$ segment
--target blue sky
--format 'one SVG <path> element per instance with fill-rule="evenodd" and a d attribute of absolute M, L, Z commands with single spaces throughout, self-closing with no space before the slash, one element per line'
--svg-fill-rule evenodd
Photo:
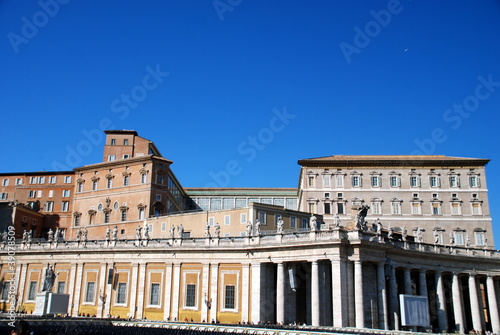
<path fill-rule="evenodd" d="M 500 212 L 496 205 L 500 199 L 500 162 L 498 122 L 500 118 L 500 2 L 492 0 L 474 1 L 373 1 L 339 0 L 333 1 L 235 0 L 161 1 L 97 1 L 55 0 L 25 1 L 5 0 L 0 2 L 0 106 L 3 142 L 0 148 L 1 172 L 69 169 L 101 161 L 103 140 L 100 129 L 136 129 L 142 136 L 154 141 L 164 156 L 174 161 L 172 168 L 184 186 L 275 187 L 297 187 L 299 159 L 339 154 L 405 154 L 418 153 L 492 159 L 486 168 L 494 227 Z M 500 228 L 494 228 L 497 247 L 500 240 Z"/>

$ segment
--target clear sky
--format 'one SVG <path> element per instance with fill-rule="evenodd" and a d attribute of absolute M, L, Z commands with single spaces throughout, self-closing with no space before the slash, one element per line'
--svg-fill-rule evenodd
<path fill-rule="evenodd" d="M 0 0 L 0 103 L 2 143 L 0 172 L 67 170 L 102 160 L 103 129 L 135 129 L 142 136 L 154 141 L 164 157 L 174 161 L 172 168 L 184 187 L 215 185 L 233 187 L 297 187 L 300 159 L 338 154 L 408 154 L 417 153 L 492 159 L 486 169 L 494 227 L 500 218 L 500 153 L 497 147 L 500 137 L 498 126 L 500 107 L 500 2 L 496 0 L 390 1 L 329 0 L 305 1 L 280 0 L 104 1 L 50 0 L 32 1 Z M 495 227 L 495 244 L 500 246 L 500 227 Z"/>

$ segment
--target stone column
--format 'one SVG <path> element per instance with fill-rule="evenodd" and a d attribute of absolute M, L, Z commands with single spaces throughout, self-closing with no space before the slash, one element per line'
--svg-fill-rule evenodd
<path fill-rule="evenodd" d="M 455 323 L 455 330 L 463 334 L 465 330 L 465 321 L 463 311 L 461 292 L 461 285 L 459 281 L 458 273 L 453 274 L 452 292 L 453 300 L 453 304 Z"/>
<path fill-rule="evenodd" d="M 426 270 L 422 269 L 419 272 L 419 295 L 427 298 L 428 296 L 427 287 L 427 283 Z"/>
<path fill-rule="evenodd" d="M 312 322 L 312 326 L 315 327 L 320 326 L 320 300 L 319 291 L 320 293 L 319 286 L 319 269 L 318 260 L 313 260 L 311 267 L 311 306 Z"/>
<path fill-rule="evenodd" d="M 491 321 L 492 331 L 497 334 L 500 333 L 500 325 L 499 314 L 498 303 L 496 297 L 494 281 L 493 277 L 489 275 L 486 280 L 487 290 L 488 303 Z"/>
<path fill-rule="evenodd" d="M 348 261 L 346 265 L 347 269 L 347 284 L 348 282 L 347 288 L 348 300 L 347 298 L 348 309 L 347 307 L 348 313 L 348 324 L 347 326 L 351 327 L 355 327 L 355 296 L 354 298 L 355 292 L 354 294 L 355 289 L 353 284 L 354 282 L 354 265 L 352 262 Z"/>
<path fill-rule="evenodd" d="M 102 263 L 99 275 L 99 285 L 98 300 L 97 317 L 104 317 L 103 312 L 104 312 L 105 304 L 109 303 L 108 298 L 110 301 L 110 297 L 106 297 L 105 294 L 106 292 L 105 287 L 107 280 L 107 263 Z M 104 298 L 104 304 L 100 297 L 103 296 Z"/>
<path fill-rule="evenodd" d="M 176 320 L 178 319 L 179 305 L 179 294 L 181 289 L 180 270 L 180 266 L 182 266 L 178 263 L 173 265 L 173 270 L 172 289 L 173 293 L 171 309 L 171 321 Z"/>
<path fill-rule="evenodd" d="M 344 327 L 348 326 L 348 308 L 347 299 L 348 295 L 347 288 L 347 282 L 346 278 L 347 274 L 347 267 L 346 260 L 341 258 L 336 258 L 331 260 L 332 274 L 332 295 L 333 299 L 332 303 L 333 311 L 333 323 L 334 327 Z"/>
<path fill-rule="evenodd" d="M 75 291 L 75 283 L 77 267 L 78 267 L 77 263 L 71 263 L 70 274 L 69 273 L 68 284 L 68 289 L 69 299 L 68 314 L 73 316 L 74 298 L 76 292 Z"/>
<path fill-rule="evenodd" d="M 21 277 L 16 279 L 17 283 L 15 283 L 19 286 L 17 287 L 18 291 L 18 304 L 20 304 L 24 303 L 25 298 L 24 297 L 25 288 L 27 276 L 27 272 L 28 264 L 23 264 L 23 267 L 21 273 Z M 2 267 L 0 264 L 0 271 Z M 70 298 L 70 302 L 71 304 L 71 300 Z"/>
<path fill-rule="evenodd" d="M 106 274 L 105 283 L 105 290 L 106 302 L 104 310 L 104 317 L 110 315 L 110 311 L 112 302 L 111 303 L 112 289 L 112 285 L 115 274 L 114 264 L 112 263 L 111 263 Z M 112 280 L 111 284 L 108 284 L 108 280 L 109 272 L 110 269 L 112 269 Z"/>
<path fill-rule="evenodd" d="M 211 322 L 211 320 L 217 321 L 218 301 L 218 285 L 219 273 L 218 269 L 219 265 L 217 264 L 212 264 L 211 267 L 211 271 L 210 292 L 211 305 L 210 314 L 210 320 L 207 320 L 207 322 Z"/>
<path fill-rule="evenodd" d="M 439 331 L 448 331 L 448 324 L 446 308 L 445 294 L 444 289 L 442 273 L 441 271 L 436 271 L 435 277 L 436 283 L 436 300 L 437 314 L 439 326 Z"/>
<path fill-rule="evenodd" d="M 386 284 L 385 273 L 385 262 L 381 262 L 377 264 L 377 281 L 378 293 L 379 325 L 380 329 L 390 330 L 389 329 L 388 313 L 387 298 Z"/>
<path fill-rule="evenodd" d="M 391 319 L 394 331 L 395 330 L 399 330 L 400 326 L 399 325 L 399 304 L 397 286 L 396 273 L 396 269 L 393 265 L 391 268 L 390 281 L 390 307 Z"/>
<path fill-rule="evenodd" d="M 131 286 L 130 291 L 130 309 L 129 314 L 131 318 L 136 318 L 136 308 L 137 290 L 138 276 L 139 264 L 135 263 L 137 264 L 132 264 Z"/>
<path fill-rule="evenodd" d="M 242 322 L 247 322 L 249 319 L 249 304 L 250 282 L 250 271 L 249 264 L 243 264 L 242 269 L 242 286 L 241 291 L 242 289 L 241 314 Z"/>
<path fill-rule="evenodd" d="M 146 264 L 142 264 L 140 268 L 139 275 L 138 279 L 140 284 L 138 285 L 137 292 L 138 297 L 137 298 L 137 315 L 136 317 L 141 319 L 143 318 L 144 308 L 145 284 L 146 286 Z"/>
<path fill-rule="evenodd" d="M 279 325 L 279 323 L 285 322 L 285 286 L 285 268 L 284 263 L 281 262 L 277 264 L 276 294 L 276 321 Z"/>
<path fill-rule="evenodd" d="M 204 263 L 203 265 L 202 276 L 202 293 L 201 314 L 201 319 L 200 321 L 204 320 L 207 321 L 209 317 L 208 312 L 208 307 L 207 302 L 210 306 L 210 298 L 209 300 L 210 294 L 209 289 L 210 267 L 210 263 Z"/>
<path fill-rule="evenodd" d="M 72 314 L 71 315 L 75 317 L 78 316 L 80 303 L 80 298 L 82 291 L 83 270 L 84 264 L 78 264 L 77 268 L 77 272 L 75 282 L 75 288 L 74 290 L 75 294 L 73 300 L 72 306 L 73 306 Z"/>
<path fill-rule="evenodd" d="M 172 279 L 172 264 L 166 264 L 165 275 L 165 282 L 163 290 L 164 294 L 164 320 L 170 320 L 171 302 L 171 294 L 173 290 Z M 174 289 L 178 291 L 178 288 Z"/>
<path fill-rule="evenodd" d="M 477 331 L 483 331 L 481 316 L 482 311 L 480 307 L 479 298 L 477 290 L 477 286 L 475 276 L 475 274 L 469 274 L 469 290 L 471 310 L 472 319 L 473 325 L 473 329 Z"/>
<path fill-rule="evenodd" d="M 411 278 L 411 273 L 409 268 L 404 268 L 404 291 L 406 295 L 412 295 Z"/>
<path fill-rule="evenodd" d="M 252 263 L 251 266 L 251 320 L 254 324 L 260 321 L 261 305 L 260 293 L 261 293 L 261 263 Z"/>
<path fill-rule="evenodd" d="M 359 259 L 354 262 L 354 279 L 355 295 L 354 293 L 355 299 L 355 317 L 356 315 L 355 324 L 356 328 L 365 328 L 364 321 L 364 313 L 363 288 L 362 267 L 362 263 Z"/>

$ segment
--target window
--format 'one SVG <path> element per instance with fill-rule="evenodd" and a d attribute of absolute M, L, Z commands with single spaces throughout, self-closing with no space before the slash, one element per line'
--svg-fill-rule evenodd
<path fill-rule="evenodd" d="M 296 224 L 297 218 L 292 216 L 291 218 L 290 216 L 290 228 L 296 228 Z"/>
<path fill-rule="evenodd" d="M 70 190 L 63 190 L 63 197 L 70 197 Z"/>
<path fill-rule="evenodd" d="M 62 294 L 66 293 L 65 292 L 65 282 L 63 281 L 59 281 L 57 285 L 57 293 Z"/>
<path fill-rule="evenodd" d="M 2 182 L 2 186 L 9 186 L 9 179 L 3 179 Z"/>
<path fill-rule="evenodd" d="M 392 201 L 391 204 L 391 214 L 398 215 L 402 214 L 401 213 L 401 202 L 399 201 Z"/>
<path fill-rule="evenodd" d="M 330 175 L 325 175 L 327 174 L 323 175 L 323 187 L 328 188 L 332 187 L 331 186 L 330 181 Z"/>
<path fill-rule="evenodd" d="M 390 176 L 390 186 L 393 187 L 400 187 L 400 178 L 397 176 Z"/>
<path fill-rule="evenodd" d="M 118 283 L 117 294 L 116 303 L 119 304 L 125 304 L 126 302 L 126 290 L 127 284 L 125 283 Z"/>
<path fill-rule="evenodd" d="M 351 179 L 352 183 L 352 187 L 360 187 L 361 185 L 361 180 L 360 176 L 352 176 Z"/>
<path fill-rule="evenodd" d="M 107 178 L 107 188 L 109 189 L 113 187 L 113 178 Z"/>
<path fill-rule="evenodd" d="M 74 217 L 74 226 L 78 226 L 80 225 L 80 221 L 81 215 L 79 215 L 75 214 Z"/>
<path fill-rule="evenodd" d="M 381 186 L 380 177 L 378 176 L 371 176 L 371 186 L 374 187 L 379 187 Z"/>
<path fill-rule="evenodd" d="M 160 305 L 159 301 L 160 293 L 160 284 L 158 283 L 153 283 L 151 284 L 150 293 L 150 302 L 149 304 L 153 306 L 158 306 Z"/>
<path fill-rule="evenodd" d="M 324 214 L 331 214 L 331 204 L 329 203 L 324 203 Z"/>
<path fill-rule="evenodd" d="M 83 182 L 79 182 L 77 185 L 77 191 L 79 192 L 83 192 L 84 188 L 83 187 Z"/>
<path fill-rule="evenodd" d="M 2 301 L 6 301 L 9 300 L 9 296 L 10 282 L 6 281 L 4 281 L 3 284 L 1 299 Z"/>
<path fill-rule="evenodd" d="M 235 286 L 233 285 L 226 285 L 225 288 L 225 297 L 224 302 L 225 300 L 224 307 L 226 309 L 234 309 L 235 307 Z"/>
<path fill-rule="evenodd" d="M 38 177 L 38 183 L 40 184 L 44 184 L 45 182 L 45 177 Z"/>
<path fill-rule="evenodd" d="M 121 211 L 121 221 L 127 221 L 127 210 L 123 209 Z"/>
<path fill-rule="evenodd" d="M 124 139 L 123 144 L 124 145 L 129 145 L 129 140 L 128 139 Z"/>
<path fill-rule="evenodd" d="M 50 198 L 54 197 L 53 196 L 54 191 L 53 190 L 49 190 L 48 197 Z"/>
<path fill-rule="evenodd" d="M 449 177 L 450 187 L 459 187 L 459 177 L 455 175 L 452 175 Z"/>
<path fill-rule="evenodd" d="M 457 232 L 454 233 L 455 239 L 455 244 L 458 245 L 464 245 L 464 236 L 462 232 L 455 231 Z"/>
<path fill-rule="evenodd" d="M 230 225 L 230 215 L 225 215 L 224 218 L 224 225 Z"/>
<path fill-rule="evenodd" d="M 116 155 L 108 155 L 108 161 L 115 161 L 116 159 Z"/>
<path fill-rule="evenodd" d="M 144 208 L 139 208 L 139 217 L 140 221 L 142 219 L 144 219 L 145 213 L 145 212 Z"/>
<path fill-rule="evenodd" d="M 266 212 L 259 212 L 259 220 L 262 225 L 266 225 L 267 224 L 266 221 Z"/>
<path fill-rule="evenodd" d="M 308 187 L 314 187 L 315 185 L 315 177 L 313 176 L 308 176 Z"/>
<path fill-rule="evenodd" d="M 435 215 L 441 215 L 441 205 L 442 204 L 434 202 L 436 203 L 432 203 L 432 214 Z"/>
<path fill-rule="evenodd" d="M 104 223 L 109 223 L 110 221 L 110 213 L 109 211 L 105 211 L 104 214 Z"/>
<path fill-rule="evenodd" d="M 245 224 L 247 223 L 247 213 L 241 213 L 240 216 L 240 223 Z"/>
<path fill-rule="evenodd" d="M 63 212 L 67 212 L 69 209 L 69 201 L 63 201 L 61 207 L 61 211 Z"/>
<path fill-rule="evenodd" d="M 116 145 L 116 139 L 111 139 L 111 145 Z"/>
<path fill-rule="evenodd" d="M 128 186 L 130 181 L 130 176 L 126 175 L 128 176 L 124 176 L 124 186 Z"/>
<path fill-rule="evenodd" d="M 8 196 L 8 193 L 0 193 L 0 200 L 6 200 Z"/>
<path fill-rule="evenodd" d="M 83 302 L 90 303 L 94 302 L 95 288 L 95 282 L 87 282 L 86 292 L 85 297 L 85 301 Z"/>
<path fill-rule="evenodd" d="M 372 214 L 382 214 L 381 202 L 379 201 L 373 201 L 372 204 L 371 208 L 372 210 Z"/>
<path fill-rule="evenodd" d="M 146 173 L 142 173 L 141 176 L 141 183 L 147 183 L 147 175 Z"/>
<path fill-rule="evenodd" d="M 188 307 L 196 307 L 196 285 L 194 284 L 187 284 L 186 287 L 186 299 L 185 306 Z"/>
<path fill-rule="evenodd" d="M 72 177 L 70 176 L 65 176 L 64 179 L 64 183 L 67 183 L 68 184 L 72 182 Z"/>
<path fill-rule="evenodd" d="M 345 213 L 344 208 L 344 203 L 337 203 L 337 214 L 343 214 Z"/>
<path fill-rule="evenodd" d="M 23 179 L 21 178 L 17 178 L 16 181 L 16 185 L 22 185 L 23 181 Z"/>
<path fill-rule="evenodd" d="M 469 186 L 472 187 L 478 187 L 480 186 L 479 177 L 480 176 L 470 176 L 469 179 Z"/>
<path fill-rule="evenodd" d="M 420 178 L 417 176 L 410 176 L 410 187 L 419 187 L 420 185 Z"/>
<path fill-rule="evenodd" d="M 339 188 L 343 188 L 344 186 L 344 175 L 342 174 L 337 174 L 335 178 L 336 180 L 336 187 Z"/>
<path fill-rule="evenodd" d="M 439 177 L 437 176 L 430 176 L 430 181 L 429 179 L 430 185 L 430 187 L 439 187 L 440 185 L 439 181 Z"/>
<path fill-rule="evenodd" d="M 159 184 L 163 184 L 163 175 L 161 174 L 157 174 L 156 183 Z"/>
<path fill-rule="evenodd" d="M 123 157 L 123 159 L 126 159 L 130 158 L 130 155 L 128 154 L 124 154 Z"/>
<path fill-rule="evenodd" d="M 53 176 L 49 177 L 49 184 L 56 184 L 57 178 L 56 176 Z"/>
<path fill-rule="evenodd" d="M 452 203 L 451 204 L 451 214 L 454 215 L 461 215 L 461 206 L 459 202 L 454 202 Z"/>
<path fill-rule="evenodd" d="M 483 231 L 476 231 L 475 233 L 474 231 L 475 241 L 476 246 L 482 246 L 486 245 L 485 235 Z"/>
<path fill-rule="evenodd" d="M 223 198 L 223 209 L 229 209 L 234 208 L 235 198 Z"/>
<path fill-rule="evenodd" d="M 50 201 L 46 203 L 46 212 L 52 212 L 53 210 L 54 202 Z"/>
<path fill-rule="evenodd" d="M 309 213 L 315 213 L 316 211 L 316 204 L 311 202 L 312 203 L 308 203 L 308 209 Z"/>
<path fill-rule="evenodd" d="M 475 202 L 471 204 L 472 206 L 472 215 L 482 215 L 482 211 L 481 204 L 480 202 Z"/>
<path fill-rule="evenodd" d="M 37 197 L 40 198 L 41 198 L 43 193 L 42 194 L 42 190 L 38 190 L 37 193 Z"/>
<path fill-rule="evenodd" d="M 302 218 L 301 223 L 301 228 L 308 228 L 308 219 L 306 218 Z"/>
<path fill-rule="evenodd" d="M 411 205 L 412 214 L 417 215 L 418 215 L 422 214 L 421 207 L 421 203 L 419 202 L 413 202 Z"/>
<path fill-rule="evenodd" d="M 235 208 L 243 208 L 247 206 L 247 202 L 245 198 L 236 198 L 235 201 Z"/>
<path fill-rule="evenodd" d="M 98 182 L 97 180 L 93 180 L 92 183 L 92 190 L 95 191 L 98 189 Z"/>
<path fill-rule="evenodd" d="M 30 301 L 34 301 L 36 296 L 37 290 L 37 285 L 38 285 L 37 281 L 31 281 L 29 285 L 28 297 L 27 300 Z"/>

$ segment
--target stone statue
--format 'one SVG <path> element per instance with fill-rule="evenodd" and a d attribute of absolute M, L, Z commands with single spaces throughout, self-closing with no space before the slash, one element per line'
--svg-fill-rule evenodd
<path fill-rule="evenodd" d="M 282 218 L 282 216 L 280 216 L 277 222 L 277 232 L 278 234 L 282 234 L 283 232 L 284 226 L 284 222 Z"/>
<path fill-rule="evenodd" d="M 465 240 L 465 247 L 468 247 L 466 248 L 470 247 L 470 237 L 467 233 L 466 235 Z"/>
<path fill-rule="evenodd" d="M 54 236 L 54 241 L 57 242 L 59 241 L 61 232 L 60 229 L 56 228 Z"/>
<path fill-rule="evenodd" d="M 210 226 L 209 222 L 207 222 L 205 228 L 205 237 L 210 237 L 211 235 L 210 230 Z"/>
<path fill-rule="evenodd" d="M 450 245 L 454 245 L 455 243 L 454 233 L 452 232 L 450 232 L 449 239 L 449 243 Z"/>
<path fill-rule="evenodd" d="M 177 227 L 178 231 L 178 234 L 179 238 L 182 238 L 183 236 L 184 229 L 182 224 L 181 224 Z"/>
<path fill-rule="evenodd" d="M 140 226 L 139 225 L 136 229 L 136 238 L 137 240 L 141 240 L 142 234 L 142 227 Z"/>
<path fill-rule="evenodd" d="M 170 236 L 172 239 L 175 238 L 175 227 L 173 224 L 170 228 Z"/>
<path fill-rule="evenodd" d="M 8 238 L 8 234 L 7 231 L 4 231 L 2 234 L 2 241 L 4 244 L 7 243 Z"/>
<path fill-rule="evenodd" d="M 356 220 L 356 229 L 360 230 L 363 229 L 363 228 L 365 224 L 365 219 L 367 215 L 368 210 L 370 207 L 366 205 L 361 205 L 363 206 L 358 207 L 358 212 L 357 212 L 355 220 Z"/>
<path fill-rule="evenodd" d="M 388 229 L 388 237 L 389 239 L 393 239 L 394 231 L 394 229 L 390 223 L 389 222 Z"/>
<path fill-rule="evenodd" d="M 145 226 L 143 232 L 143 237 L 145 240 L 149 240 L 150 239 L 149 232 L 149 227 L 147 226 Z"/>
<path fill-rule="evenodd" d="M 260 236 L 261 231 L 260 230 L 260 226 L 261 224 L 259 220 L 257 220 L 255 224 L 254 232 L 255 236 Z"/>
<path fill-rule="evenodd" d="M 112 234 L 112 239 L 115 240 L 117 239 L 117 234 L 118 230 L 117 226 L 114 226 Z"/>
<path fill-rule="evenodd" d="M 405 225 L 402 229 L 402 238 L 403 242 L 406 242 L 407 240 L 407 229 Z"/>
<path fill-rule="evenodd" d="M 109 197 L 108 196 L 105 200 L 106 204 L 106 207 L 109 208 L 110 207 L 111 201 Z"/>
<path fill-rule="evenodd" d="M 42 291 L 43 292 L 49 291 L 48 292 L 52 291 L 52 290 L 56 276 L 56 274 L 55 274 L 52 266 L 50 265 L 48 265 L 46 270 L 43 284 Z"/>
<path fill-rule="evenodd" d="M 334 228 L 339 228 L 340 226 L 340 218 L 338 214 L 335 214 L 334 219 Z"/>
<path fill-rule="evenodd" d="M 311 216 L 309 220 L 309 226 L 311 227 L 309 227 L 311 231 L 316 231 L 317 229 L 317 220 L 315 216 L 313 215 L 315 214 L 311 214 Z"/>
<path fill-rule="evenodd" d="M 417 241 L 418 243 L 422 243 L 423 241 L 423 231 L 419 226 L 417 229 Z"/>
<path fill-rule="evenodd" d="M 48 232 L 48 241 L 50 242 L 54 241 L 54 233 L 52 229 L 50 228 Z"/>
<path fill-rule="evenodd" d="M 434 244 L 436 244 L 436 246 L 439 242 L 439 235 L 437 231 L 435 231 L 434 234 Z"/>
<path fill-rule="evenodd" d="M 216 238 L 220 238 L 220 226 L 218 222 L 215 225 L 214 230 L 215 228 L 215 234 Z"/>
<path fill-rule="evenodd" d="M 81 226 L 77 231 L 76 235 L 77 241 L 80 241 L 82 237 L 82 231 Z"/>
<path fill-rule="evenodd" d="M 85 227 L 83 231 L 83 241 L 86 242 L 87 242 L 88 232 L 87 228 Z"/>
<path fill-rule="evenodd" d="M 252 236 L 252 232 L 253 228 L 251 223 L 252 222 L 248 221 L 246 227 L 246 235 L 248 236 Z"/>
<path fill-rule="evenodd" d="M 382 235 L 382 228 L 383 230 L 382 224 L 379 218 L 377 218 L 375 222 L 376 230 L 376 232 L 378 236 Z"/>
<path fill-rule="evenodd" d="M 23 233 L 23 239 L 22 237 L 23 243 L 27 243 L 28 242 L 28 238 L 29 234 L 25 229 Z"/>
<path fill-rule="evenodd" d="M 110 240 L 111 232 L 110 228 L 108 227 L 107 227 L 105 235 L 105 240 L 108 241 Z"/>

